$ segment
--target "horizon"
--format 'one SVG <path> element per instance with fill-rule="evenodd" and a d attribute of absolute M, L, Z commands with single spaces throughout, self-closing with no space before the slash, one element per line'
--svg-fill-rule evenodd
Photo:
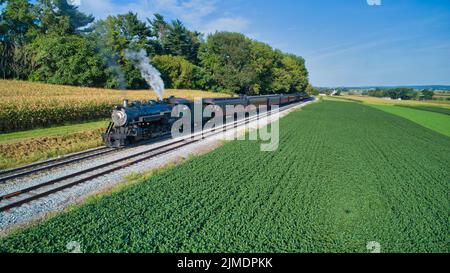
<path fill-rule="evenodd" d="M 450 89 L 450 85 L 442 84 L 437 84 L 421 85 L 410 84 L 406 85 L 372 85 L 352 86 L 316 86 L 314 87 L 321 88 L 362 88 L 360 89 L 369 88 L 407 88 L 426 87 L 426 88 L 433 87 L 443 87 L 447 89 Z"/>

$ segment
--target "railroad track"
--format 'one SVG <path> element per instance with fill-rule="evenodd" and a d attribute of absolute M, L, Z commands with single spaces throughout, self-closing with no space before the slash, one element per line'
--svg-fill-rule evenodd
<path fill-rule="evenodd" d="M 114 149 L 106 147 L 101 147 L 81 152 L 55 158 L 48 160 L 38 162 L 21 167 L 17 168 L 0 171 L 0 184 L 12 179 L 14 179 L 25 176 L 42 171 L 47 170 L 61 166 L 80 161 L 90 158 L 111 153 Z"/>
<path fill-rule="evenodd" d="M 119 149 L 115 148 L 104 147 L 100 147 L 77 153 L 75 153 L 44 161 L 38 162 L 21 167 L 2 171 L 0 171 L 0 184 L 3 184 L 10 180 L 39 173 L 43 171 L 47 171 L 58 167 L 65 166 L 70 164 L 79 162 L 97 157 L 114 153 L 140 145 L 143 145 L 160 141 L 170 138 L 170 134 L 165 134 L 157 138 L 147 141 L 142 142 L 128 147 Z"/>
<path fill-rule="evenodd" d="M 272 112 L 267 112 L 256 116 L 250 117 L 231 123 L 223 125 L 219 127 L 192 134 L 188 136 L 171 140 L 159 146 L 155 147 L 105 163 L 87 169 L 54 179 L 0 196 L 0 212 L 6 211 L 11 209 L 60 191 L 91 180 L 117 171 L 160 155 L 165 154 L 178 149 L 182 147 L 216 135 L 224 132 L 222 131 L 235 128 L 268 116 Z M 285 106 L 280 108 L 281 113 L 299 104 Z"/>

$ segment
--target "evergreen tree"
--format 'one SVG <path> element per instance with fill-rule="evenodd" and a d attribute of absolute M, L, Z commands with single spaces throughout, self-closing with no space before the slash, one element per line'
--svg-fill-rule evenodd
<path fill-rule="evenodd" d="M 200 37 L 198 32 L 192 32 L 187 29 L 180 20 L 175 20 L 171 24 L 164 43 L 164 50 L 166 54 L 177 56 L 181 56 L 194 63 L 197 63 L 197 53 L 200 46 Z"/>
<path fill-rule="evenodd" d="M 107 19 L 98 21 L 93 25 L 93 31 L 89 36 L 97 42 L 100 53 L 108 68 L 107 71 L 109 75 L 106 86 L 113 88 L 148 88 L 145 82 L 142 78 L 139 71 L 135 69 L 131 61 L 126 59 L 124 53 L 125 49 L 145 49 L 151 56 L 156 53 L 151 43 L 152 31 L 144 22 L 140 21 L 135 13 L 130 12 L 126 14 L 115 16 L 109 16 Z"/>
<path fill-rule="evenodd" d="M 181 56 L 193 63 L 198 64 L 198 56 L 197 56 L 199 48 L 202 42 L 201 33 L 188 30 L 181 21 L 177 20 L 172 21 L 170 24 L 166 22 L 163 16 L 159 14 L 155 14 L 153 20 L 147 19 L 150 25 L 153 36 L 157 38 L 157 43 L 154 44 L 159 55 L 165 54 L 166 55 Z"/>
<path fill-rule="evenodd" d="M 156 13 L 153 20 L 148 18 L 147 17 L 147 22 L 148 22 L 150 26 L 151 36 L 156 38 L 153 40 L 150 41 L 155 49 L 155 52 L 160 55 L 164 54 L 164 48 L 167 36 L 168 36 L 169 31 L 170 27 L 169 25 L 161 14 Z"/>
<path fill-rule="evenodd" d="M 69 34 L 73 34 L 83 32 L 88 25 L 92 23 L 95 19 L 92 15 L 87 15 L 79 11 L 78 7 L 67 2 L 67 0 L 38 0 L 36 7 L 36 11 L 38 15 L 42 32 L 47 33 L 52 33 L 60 35 Z"/>

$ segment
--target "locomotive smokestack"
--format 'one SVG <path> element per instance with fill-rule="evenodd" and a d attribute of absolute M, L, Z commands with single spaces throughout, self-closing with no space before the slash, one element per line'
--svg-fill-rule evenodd
<path fill-rule="evenodd" d="M 129 102 L 128 99 L 124 99 L 123 103 L 123 107 L 126 107 L 124 108 L 128 107 Z"/>

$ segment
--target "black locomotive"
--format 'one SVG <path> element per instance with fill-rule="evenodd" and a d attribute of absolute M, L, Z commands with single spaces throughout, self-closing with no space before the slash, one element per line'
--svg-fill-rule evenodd
<path fill-rule="evenodd" d="M 112 119 L 106 131 L 102 136 L 105 145 L 109 147 L 120 148 L 139 141 L 153 138 L 167 133 L 171 131 L 171 127 L 177 118 L 172 117 L 172 108 L 180 104 L 193 110 L 195 103 L 192 101 L 180 98 L 171 97 L 162 101 L 156 101 L 152 100 L 145 102 L 135 101 L 130 103 L 128 100 L 124 100 L 123 105 L 116 106 L 112 113 Z M 221 108 L 225 114 L 226 105 L 241 105 L 245 107 L 249 105 L 260 106 L 267 106 L 268 109 L 273 105 L 279 105 L 281 106 L 300 101 L 310 98 L 307 94 L 280 94 L 278 95 L 250 96 L 246 96 L 223 98 L 211 98 L 203 99 L 201 103 L 202 107 L 210 105 Z M 203 119 L 203 124 L 207 121 Z"/>

